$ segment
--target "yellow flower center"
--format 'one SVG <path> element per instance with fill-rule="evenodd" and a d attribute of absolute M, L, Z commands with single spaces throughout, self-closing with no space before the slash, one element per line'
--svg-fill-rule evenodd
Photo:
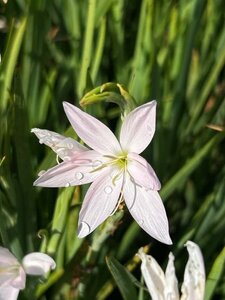
<path fill-rule="evenodd" d="M 120 156 L 116 158 L 117 159 L 113 162 L 118 166 L 118 168 L 122 170 L 126 170 L 127 166 L 127 160 L 128 162 L 127 154 L 124 154 Z"/>

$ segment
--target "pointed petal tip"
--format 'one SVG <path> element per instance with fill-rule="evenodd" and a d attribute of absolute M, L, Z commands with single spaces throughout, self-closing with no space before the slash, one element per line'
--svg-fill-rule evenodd
<path fill-rule="evenodd" d="M 33 183 L 33 187 L 34 185 L 35 187 L 38 186 L 36 187 L 40 186 L 40 181 L 39 183 L 40 179 L 39 181 L 40 178 L 41 177 L 37 178 Z"/>
<path fill-rule="evenodd" d="M 172 245 L 173 243 L 169 235 L 168 236 L 160 237 L 153 236 L 155 239 L 164 244 L 168 245 Z"/>
<path fill-rule="evenodd" d="M 79 225 L 78 228 L 78 238 L 83 238 L 87 236 L 90 232 L 90 227 L 87 223 L 82 221 Z"/>
<path fill-rule="evenodd" d="M 36 187 L 49 187 L 45 185 L 43 181 L 42 183 L 41 177 L 40 179 L 41 175 L 40 177 L 36 179 L 33 183 L 33 186 Z"/>
<path fill-rule="evenodd" d="M 170 237 L 168 237 L 165 242 L 165 244 L 170 245 L 174 244 L 173 243 Z"/>
<path fill-rule="evenodd" d="M 63 101 L 63 104 L 62 102 L 64 109 L 65 110 L 71 106 L 73 106 L 73 107 L 75 106 L 70 103 L 66 101 Z"/>
<path fill-rule="evenodd" d="M 45 130 L 38 128 L 32 128 L 31 130 L 31 134 L 32 133 L 36 134 Z"/>
<path fill-rule="evenodd" d="M 153 100 L 148 103 L 152 105 L 157 105 L 157 100 Z"/>

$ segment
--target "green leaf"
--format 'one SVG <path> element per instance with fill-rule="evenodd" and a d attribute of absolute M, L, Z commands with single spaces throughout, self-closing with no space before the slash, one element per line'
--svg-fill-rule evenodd
<path fill-rule="evenodd" d="M 6 48 L 3 58 L 0 70 L 0 91 L 1 107 L 3 111 L 5 109 L 7 105 L 7 101 L 9 97 L 9 92 L 11 88 L 11 85 L 16 64 L 24 34 L 25 28 L 26 30 L 27 18 L 25 17 L 19 22 L 19 26 L 15 26 L 15 21 L 12 22 L 11 29 Z"/>
<path fill-rule="evenodd" d="M 126 268 L 118 262 L 115 258 L 111 257 L 107 257 L 106 260 L 107 265 L 113 277 L 116 282 L 124 300 L 136 300 L 137 298 L 137 292 L 134 283 L 136 280 L 134 276 L 126 270 Z"/>
<path fill-rule="evenodd" d="M 205 300 L 209 300 L 213 297 L 214 293 L 214 292 L 221 277 L 223 272 L 225 261 L 225 246 L 215 260 L 213 265 L 208 276 L 206 284 L 205 296 Z"/>
<path fill-rule="evenodd" d="M 162 189 L 160 194 L 162 198 L 166 198 L 171 195 L 172 192 L 188 178 L 188 177 L 197 167 L 208 154 L 212 149 L 214 147 L 224 138 L 224 133 L 222 133 L 215 136 L 210 140 L 198 151 L 196 153 L 191 159 L 187 160 L 186 164 L 170 179 Z"/>

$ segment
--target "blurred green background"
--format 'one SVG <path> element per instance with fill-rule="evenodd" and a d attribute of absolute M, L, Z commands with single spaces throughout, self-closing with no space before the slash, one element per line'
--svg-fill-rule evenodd
<path fill-rule="evenodd" d="M 155 0 L 51 0 L 9 0 L 0 4 L 0 51 L 1 55 L 0 78 L 0 244 L 9 248 L 19 258 L 29 251 L 43 251 L 53 256 L 57 263 L 57 269 L 40 284 L 40 280 L 31 278 L 27 281 L 27 289 L 20 293 L 20 299 L 101 299 L 136 299 L 140 300 L 149 299 L 149 295 L 142 287 L 139 261 L 135 255 L 141 246 L 150 244 L 150 252 L 164 267 L 170 250 L 175 254 L 177 275 L 181 284 L 187 256 L 183 246 L 188 239 L 198 243 L 203 252 L 207 276 L 206 299 L 225 299 L 224 261 L 225 257 L 225 146 L 224 138 L 225 114 L 225 2 L 221 0 L 179 0 L 175 1 Z M 62 189 L 34 188 L 32 184 L 40 170 L 46 169 L 55 164 L 55 156 L 46 146 L 40 145 L 30 131 L 34 127 L 44 128 L 76 138 L 65 116 L 61 102 L 65 100 L 77 105 L 86 92 L 107 82 L 117 82 L 126 86 L 138 105 L 157 98 L 157 130 L 153 141 L 144 154 L 156 171 L 162 183 L 161 195 L 167 211 L 173 245 L 168 247 L 152 239 L 134 223 L 127 210 L 119 211 L 92 234 L 82 241 L 76 237 L 78 213 L 87 187 L 67 188 Z M 99 96 L 99 103 L 87 106 L 86 110 L 116 131 L 120 123 L 120 108 L 111 102 L 109 97 Z M 135 278 L 126 273 L 125 268 L 132 272 Z M 124 286 L 129 286 L 129 291 L 124 291 Z M 107 255 L 109 269 L 105 260 Z"/>

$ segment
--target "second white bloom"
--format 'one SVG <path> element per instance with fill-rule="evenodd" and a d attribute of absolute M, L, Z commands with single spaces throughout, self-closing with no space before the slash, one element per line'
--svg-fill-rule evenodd
<path fill-rule="evenodd" d="M 146 284 L 150 294 L 153 300 L 166 300 L 170 299 L 177 300 L 204 300 L 205 280 L 205 272 L 203 259 L 201 251 L 198 245 L 193 242 L 189 241 L 186 244 L 187 249 L 189 254 L 189 258 L 185 268 L 184 277 L 183 283 L 181 287 L 181 298 L 179 295 L 178 287 L 178 283 L 175 272 L 174 261 L 174 257 L 172 253 L 169 254 L 169 259 L 165 273 L 163 271 L 155 259 L 151 256 L 144 253 L 142 247 L 139 251 L 139 255 L 142 261 L 141 268 L 142 273 Z"/>

